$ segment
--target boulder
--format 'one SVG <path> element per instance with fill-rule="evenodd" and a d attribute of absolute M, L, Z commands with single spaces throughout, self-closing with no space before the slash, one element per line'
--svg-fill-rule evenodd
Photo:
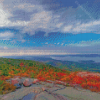
<path fill-rule="evenodd" d="M 17 90 L 19 88 L 21 88 L 22 82 L 20 77 L 15 77 L 11 79 L 11 85 L 12 83 L 15 87 L 16 85 Z"/>
<path fill-rule="evenodd" d="M 16 77 L 11 79 L 11 84 L 14 84 L 12 85 L 17 84 L 22 84 L 21 78 Z"/>
<path fill-rule="evenodd" d="M 57 80 L 56 79 L 55 84 L 59 84 L 64 85 L 66 86 L 66 82 L 62 82 L 62 81 Z"/>
<path fill-rule="evenodd" d="M 16 89 L 17 89 L 21 88 L 21 85 L 19 84 L 14 84 L 15 87 L 16 85 Z"/>
<path fill-rule="evenodd" d="M 26 87 L 31 86 L 33 81 L 32 80 L 27 78 L 27 79 L 24 80 L 23 85 L 24 86 Z"/>
<path fill-rule="evenodd" d="M 50 83 L 54 83 L 54 81 L 50 80 L 46 80 L 46 82 Z"/>
<path fill-rule="evenodd" d="M 14 76 L 14 78 L 17 78 L 21 79 L 21 77 L 19 76 Z"/>
<path fill-rule="evenodd" d="M 33 84 L 39 83 L 39 80 L 38 79 L 34 79 L 33 82 Z"/>
<path fill-rule="evenodd" d="M 46 87 L 42 87 L 43 92 L 44 91 L 48 89 Z"/>

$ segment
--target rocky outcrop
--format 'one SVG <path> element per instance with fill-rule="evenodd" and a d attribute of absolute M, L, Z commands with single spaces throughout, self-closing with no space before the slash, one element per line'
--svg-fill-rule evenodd
<path fill-rule="evenodd" d="M 38 79 L 34 79 L 33 82 L 33 84 L 35 84 L 39 83 L 39 80 Z"/>
<path fill-rule="evenodd" d="M 64 86 L 66 84 L 62 85 L 61 86 L 62 82 L 60 81 L 61 84 L 58 85 L 57 83 L 59 83 L 58 79 L 57 81 L 52 81 L 48 80 L 47 82 L 42 82 L 44 81 L 40 82 L 37 80 L 39 79 L 35 79 L 23 77 L 21 78 L 20 78 L 22 82 L 23 83 L 23 82 L 31 80 L 33 83 L 32 84 L 30 87 L 26 87 L 22 85 L 24 84 L 22 84 L 21 89 L 16 89 L 16 91 L 0 96 L 0 100 L 45 100 L 43 99 L 50 100 L 95 100 L 96 97 L 96 100 L 100 100 L 100 95 L 97 93 L 91 92 L 91 91 L 79 88 L 79 85 L 78 88 L 80 89 L 76 89 L 72 87 L 68 87 Z M 40 83 L 39 84 L 35 84 L 35 82 L 32 81 L 34 81 L 38 82 Z M 11 82 L 12 78 L 11 80 L 6 80 L 10 82 Z M 78 84 L 72 84 L 76 86 Z M 57 85 L 54 85 L 55 84 Z"/>
<path fill-rule="evenodd" d="M 64 85 L 66 86 L 66 82 L 62 82 L 62 81 L 57 80 L 56 79 L 55 84 L 59 84 Z"/>
<path fill-rule="evenodd" d="M 23 86 L 27 87 L 32 85 L 33 81 L 27 78 L 27 79 L 24 80 L 23 85 Z"/>
<path fill-rule="evenodd" d="M 21 88 L 22 83 L 23 83 L 20 77 L 16 76 L 17 77 L 12 78 L 10 83 L 14 85 L 14 87 L 15 85 L 17 89 L 20 88 Z"/>

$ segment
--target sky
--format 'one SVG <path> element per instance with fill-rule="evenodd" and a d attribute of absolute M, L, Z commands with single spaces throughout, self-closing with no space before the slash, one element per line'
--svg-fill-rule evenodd
<path fill-rule="evenodd" d="M 0 56 L 19 55 L 56 55 L 75 54 L 100 54 L 100 0 L 0 0 Z"/>

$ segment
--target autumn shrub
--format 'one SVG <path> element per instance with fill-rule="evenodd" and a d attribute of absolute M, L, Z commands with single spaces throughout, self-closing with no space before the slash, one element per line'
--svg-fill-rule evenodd
<path fill-rule="evenodd" d="M 24 63 L 22 62 L 18 65 L 21 67 L 25 66 L 24 65 Z"/>
<path fill-rule="evenodd" d="M 57 68 L 47 64 L 46 65 L 38 62 L 32 61 L 26 60 L 28 61 L 22 60 L 18 60 L 10 59 L 8 62 L 7 59 L 6 59 L 1 63 L 0 68 L 0 81 L 1 79 L 0 83 L 1 87 L 0 86 L 1 91 L 3 88 L 3 91 L 10 90 L 14 90 L 15 88 L 15 87 L 7 83 L 3 84 L 1 83 L 5 81 L 4 80 L 8 79 L 16 75 L 19 76 L 26 77 L 37 78 L 41 81 L 50 80 L 57 80 L 65 82 L 69 85 L 69 83 L 74 84 L 78 84 L 83 87 L 83 88 L 88 89 L 92 91 L 100 91 L 100 76 L 93 76 L 90 72 L 86 72 L 87 74 L 89 73 L 89 75 L 85 76 L 80 74 L 80 76 L 77 75 L 78 72 L 81 72 L 79 71 L 72 72 L 64 69 Z"/>
<path fill-rule="evenodd" d="M 31 78 L 34 78 L 34 73 L 31 73 L 30 77 L 31 75 Z"/>
<path fill-rule="evenodd" d="M 14 91 L 16 88 L 14 85 L 6 82 L 4 83 L 5 85 L 3 89 L 5 90 L 9 90 Z"/>
<path fill-rule="evenodd" d="M 17 74 L 21 71 L 16 70 L 15 69 L 14 74 Z"/>
<path fill-rule="evenodd" d="M 38 77 L 37 78 L 41 81 L 45 81 L 46 79 L 44 77 L 40 76 Z"/>
<path fill-rule="evenodd" d="M 2 94 L 2 91 L 4 87 L 4 83 L 3 85 L 4 81 L 2 80 L 0 80 L 0 94 Z"/>
<path fill-rule="evenodd" d="M 17 88 L 15 86 L 2 80 L 0 80 L 0 94 L 4 94 L 15 90 Z"/>

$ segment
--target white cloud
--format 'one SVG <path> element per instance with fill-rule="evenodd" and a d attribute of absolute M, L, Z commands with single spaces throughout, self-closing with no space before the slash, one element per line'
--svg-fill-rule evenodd
<path fill-rule="evenodd" d="M 19 9 L 24 10 L 28 12 L 32 12 L 34 10 L 43 11 L 43 7 L 42 6 L 38 4 L 39 5 L 27 3 L 24 3 L 15 5 L 14 6 L 13 8 L 15 9 Z"/>
<path fill-rule="evenodd" d="M 8 19 L 13 16 L 11 13 L 6 10 L 4 10 L 2 5 L 0 3 L 0 27 L 7 27 L 20 26 L 25 26 L 30 22 L 22 21 L 12 22 Z"/>
<path fill-rule="evenodd" d="M 8 26 L 24 26 L 28 25 L 29 22 L 27 21 L 28 22 L 24 21 L 19 21 L 15 22 L 9 22 L 10 25 Z"/>
<path fill-rule="evenodd" d="M 30 9 L 31 11 L 33 7 L 35 7 L 35 5 L 27 4 L 27 3 L 23 3 L 24 4 L 14 5 L 14 8 L 25 9 L 27 10 L 28 7 L 28 10 Z M 31 8 L 31 9 L 30 8 Z"/>
<path fill-rule="evenodd" d="M 43 11 L 39 13 L 38 13 L 34 15 L 33 15 L 32 19 L 32 23 L 35 24 L 39 23 L 40 25 L 40 23 L 44 24 L 48 23 L 51 18 L 49 15 L 49 12 Z"/>
<path fill-rule="evenodd" d="M 70 32 L 70 31 L 72 27 L 72 25 L 67 25 L 69 26 L 65 26 L 63 29 L 63 32 Z"/>
<path fill-rule="evenodd" d="M 81 26 L 79 27 L 85 28 L 97 25 L 100 25 L 100 20 L 97 20 L 93 21 L 86 23 L 81 24 Z"/>
<path fill-rule="evenodd" d="M 100 34 L 100 20 L 93 20 L 95 21 L 91 21 L 86 23 L 80 23 L 80 21 L 76 23 L 73 24 L 73 22 L 71 26 L 71 24 L 66 26 L 64 26 L 64 27 L 61 31 L 65 33 L 68 33 L 69 32 L 73 34 L 86 33 L 91 33 L 92 32 Z"/>
<path fill-rule="evenodd" d="M 21 42 L 23 43 L 27 40 L 24 39 L 22 39 Z"/>
<path fill-rule="evenodd" d="M 75 26 L 72 30 L 72 33 L 76 32 L 75 33 L 83 32 L 81 33 L 88 32 L 93 32 L 98 33 L 100 26 L 100 20 L 96 20 L 86 23 L 84 23 L 76 25 Z M 99 34 L 100 34 L 100 33 L 99 32 Z"/>
<path fill-rule="evenodd" d="M 64 45 L 64 43 L 60 44 L 63 45 Z"/>
<path fill-rule="evenodd" d="M 14 33 L 10 32 L 2 32 L 4 33 L 0 33 L 0 39 L 5 40 L 7 40 L 13 37 L 14 35 Z"/>
<path fill-rule="evenodd" d="M 8 9 L 7 11 L 7 5 L 4 4 L 2 2 L 0 5 L 0 27 L 13 27 L 21 29 L 23 33 L 29 33 L 31 35 L 35 34 L 35 31 L 40 30 L 45 31 L 47 35 L 50 32 L 59 32 L 57 31 L 64 33 L 70 33 L 75 34 L 84 33 L 88 33 L 93 32 L 91 33 L 96 33 L 100 34 L 100 20 L 92 20 L 92 19 L 87 22 L 85 20 L 81 19 L 80 20 L 76 19 L 77 14 L 78 15 L 82 15 L 76 10 L 80 8 L 78 6 L 77 9 L 70 7 L 67 9 L 63 9 L 58 11 L 60 12 L 54 14 L 53 12 L 48 10 L 48 11 L 44 9 L 44 5 L 40 5 L 39 3 L 33 4 L 23 2 L 25 3 L 21 3 L 18 0 L 19 4 L 15 3 L 15 5 L 11 4 L 11 7 L 9 2 Z M 11 22 L 10 18 L 14 16 L 13 14 L 14 10 L 16 12 L 18 10 L 22 10 L 28 12 L 29 12 L 30 16 L 27 17 L 29 17 L 29 21 L 23 21 L 19 20 Z M 2 7 L 2 4 L 4 5 Z M 35 10 L 34 11 L 34 12 L 31 11 Z M 33 15 L 30 14 L 34 13 L 33 14 Z M 5 2 L 7 2 L 6 0 Z"/>
<path fill-rule="evenodd" d="M 75 46 L 82 47 L 91 46 L 100 45 L 100 40 L 95 40 L 93 41 L 82 41 L 78 43 L 73 44 L 69 44 L 69 46 Z"/>
<path fill-rule="evenodd" d="M 8 12 L 3 10 L 3 8 L 1 4 L 0 7 L 0 27 L 2 27 L 8 25 L 10 21 L 7 19 L 12 15 Z"/>
<path fill-rule="evenodd" d="M 9 48 L 5 46 L 4 49 L 8 49 Z"/>
<path fill-rule="evenodd" d="M 63 24 L 64 23 L 59 23 L 55 26 L 58 28 L 60 28 Z"/>
<path fill-rule="evenodd" d="M 0 50 L 0 56 L 16 56 L 29 55 L 63 55 L 68 54 L 70 53 L 62 52 L 62 50 L 17 50 L 19 49 L 14 50 L 10 49 L 6 49 L 4 50 Z"/>
<path fill-rule="evenodd" d="M 44 43 L 47 44 L 48 44 L 48 42 Z"/>
<path fill-rule="evenodd" d="M 30 30 L 33 31 L 31 30 L 36 30 L 40 28 L 46 30 L 44 29 L 48 29 L 48 24 L 50 23 L 51 17 L 51 12 L 43 11 L 41 12 L 39 12 L 33 15 L 32 16 L 30 21 L 26 26 L 23 31 L 24 32 L 29 32 Z M 32 33 L 30 34 L 36 34 L 34 33 L 30 32 Z"/>

